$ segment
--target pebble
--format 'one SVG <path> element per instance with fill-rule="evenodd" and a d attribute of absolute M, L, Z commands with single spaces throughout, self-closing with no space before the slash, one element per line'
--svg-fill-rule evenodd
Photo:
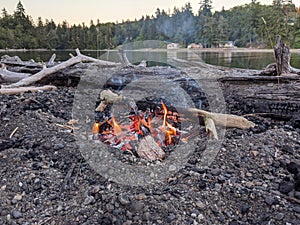
<path fill-rule="evenodd" d="M 198 217 L 199 222 L 200 221 L 205 219 L 203 218 L 205 218 L 203 214 L 199 214 Z"/>
<path fill-rule="evenodd" d="M 176 217 L 175 214 L 172 213 L 168 215 L 167 218 L 167 222 L 169 223 L 173 221 Z"/>
<path fill-rule="evenodd" d="M 199 201 L 197 201 L 196 204 L 197 207 L 201 210 L 205 209 L 205 204 L 203 202 Z"/>
<path fill-rule="evenodd" d="M 272 197 L 270 196 L 266 196 L 268 197 L 265 197 L 265 202 L 269 205 L 271 206 L 274 202 L 276 200 Z"/>
<path fill-rule="evenodd" d="M 221 170 L 219 169 L 211 169 L 210 173 L 214 176 L 217 176 L 221 174 Z"/>
<path fill-rule="evenodd" d="M 53 148 L 55 150 L 59 150 L 64 148 L 65 147 L 64 144 L 58 143 L 59 144 L 55 144 Z"/>
<path fill-rule="evenodd" d="M 280 213 L 276 214 L 274 218 L 279 221 L 280 221 L 284 218 L 284 214 L 283 213 Z"/>
<path fill-rule="evenodd" d="M 204 180 L 200 180 L 198 184 L 198 187 L 201 189 L 205 189 L 206 187 L 206 181 Z"/>
<path fill-rule="evenodd" d="M 229 225 L 239 225 L 238 221 L 234 220 L 230 222 Z"/>
<path fill-rule="evenodd" d="M 241 212 L 243 215 L 248 213 L 250 208 L 248 205 L 243 205 L 241 209 Z"/>
<path fill-rule="evenodd" d="M 95 200 L 93 196 L 87 196 L 84 201 L 83 204 L 86 205 L 92 204 Z"/>
<path fill-rule="evenodd" d="M 145 220 L 148 221 L 151 219 L 151 213 L 147 212 L 146 212 L 143 217 L 144 217 Z"/>
<path fill-rule="evenodd" d="M 123 205 L 127 205 L 130 204 L 130 201 L 127 196 L 126 196 L 122 194 L 121 193 L 118 197 L 119 202 Z"/>
<path fill-rule="evenodd" d="M 12 213 L 11 212 L 13 218 L 16 219 L 22 218 L 22 216 L 23 216 L 21 212 L 17 210 L 13 210 Z"/>
<path fill-rule="evenodd" d="M 288 145 L 283 145 L 281 150 L 284 152 L 291 154 L 294 154 L 294 151 L 293 147 L 292 147 Z"/>
<path fill-rule="evenodd" d="M 295 206 L 293 209 L 296 213 L 300 213 L 300 206 Z"/>
<path fill-rule="evenodd" d="M 136 212 L 137 212 L 141 211 L 144 207 L 145 206 L 143 202 L 139 201 L 135 201 L 131 202 L 131 209 Z"/>
<path fill-rule="evenodd" d="M 172 172 L 176 171 L 176 166 L 174 165 L 170 165 L 169 167 L 169 171 Z"/>
<path fill-rule="evenodd" d="M 294 184 L 293 182 L 284 182 L 280 184 L 279 187 L 279 191 L 284 194 L 287 194 L 293 190 L 295 185 Z"/>

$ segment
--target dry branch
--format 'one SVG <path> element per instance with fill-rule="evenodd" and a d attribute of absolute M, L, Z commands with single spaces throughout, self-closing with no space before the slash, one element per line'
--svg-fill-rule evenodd
<path fill-rule="evenodd" d="M 36 82 L 40 80 L 49 75 L 61 70 L 78 63 L 83 62 L 94 62 L 101 65 L 106 66 L 114 66 L 119 65 L 119 64 L 112 62 L 111 62 L 100 60 L 90 57 L 83 55 L 80 53 L 79 49 L 76 49 L 77 56 L 73 57 L 66 61 L 52 67 L 48 68 L 44 68 L 39 72 L 29 77 L 23 79 L 15 83 L 8 85 L 3 85 L 2 88 L 13 88 L 17 87 L 26 86 Z"/>
<path fill-rule="evenodd" d="M 58 89 L 54 86 L 50 85 L 45 85 L 47 86 L 35 87 L 30 87 L 32 86 L 24 87 L 8 88 L 4 88 L 0 89 L 0 94 L 5 94 L 10 95 L 22 93 L 27 92 L 31 92 L 46 91 L 50 91 Z"/>

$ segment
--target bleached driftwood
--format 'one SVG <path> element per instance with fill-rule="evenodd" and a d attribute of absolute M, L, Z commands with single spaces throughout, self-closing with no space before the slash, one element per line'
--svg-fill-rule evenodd
<path fill-rule="evenodd" d="M 53 66 L 55 62 L 56 54 L 54 53 L 49 60 L 47 64 L 48 68 L 49 67 Z"/>
<path fill-rule="evenodd" d="M 255 125 L 254 123 L 241 116 L 240 116 L 229 114 L 214 113 L 203 110 L 198 109 L 194 108 L 190 108 L 187 110 L 198 115 L 199 116 L 207 118 L 211 118 L 214 122 L 217 125 L 231 128 L 235 128 L 246 129 L 254 127 Z"/>
<path fill-rule="evenodd" d="M 10 71 L 5 68 L 4 69 L 0 69 L 0 82 L 3 83 L 7 82 L 9 83 L 13 82 L 17 82 L 21 80 L 30 76 L 30 74 L 26 73 L 19 73 Z"/>
<path fill-rule="evenodd" d="M 115 66 L 120 65 L 117 63 L 100 60 L 87 56 L 84 55 L 80 53 L 79 49 L 76 49 L 76 52 L 77 56 L 73 57 L 66 61 L 49 68 L 45 68 L 45 67 L 39 72 L 29 77 L 23 79 L 15 83 L 8 85 L 2 85 L 2 88 L 12 88 L 30 85 L 40 80 L 49 75 L 59 71 L 75 64 L 82 62 L 94 62 L 101 65 L 106 66 Z"/>
<path fill-rule="evenodd" d="M 46 86 L 37 87 L 27 86 L 29 87 L 24 87 L 8 88 L 4 88 L 0 89 L 0 94 L 4 94 L 9 95 L 17 94 L 31 91 L 30 92 L 47 91 L 52 91 L 58 89 L 54 86 L 50 85 L 46 85 Z"/>
<path fill-rule="evenodd" d="M 5 55 L 1 57 L 1 63 L 6 65 L 15 66 L 29 67 L 34 68 L 32 67 L 38 68 L 42 68 L 42 64 L 41 63 L 37 63 L 33 60 L 26 61 L 26 62 L 21 60 L 18 56 L 13 56 L 13 57 L 6 55 Z"/>

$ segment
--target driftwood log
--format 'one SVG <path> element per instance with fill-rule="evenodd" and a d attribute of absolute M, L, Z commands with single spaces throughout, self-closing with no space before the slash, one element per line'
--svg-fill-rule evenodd
<path fill-rule="evenodd" d="M 54 86 L 50 85 L 44 85 L 46 86 L 35 87 L 29 86 L 25 87 L 11 88 L 1 88 L 0 90 L 0 94 L 12 95 L 26 92 L 30 92 L 47 91 L 52 91 L 58 89 Z"/>
<path fill-rule="evenodd" d="M 82 62 L 94 62 L 98 64 L 100 64 L 104 66 L 114 66 L 119 65 L 116 63 L 100 60 L 90 57 L 86 56 L 80 53 L 79 49 L 76 49 L 77 56 L 73 57 L 68 60 L 64 62 L 49 68 L 45 67 L 39 72 L 29 77 L 23 79 L 15 83 L 7 85 L 2 85 L 2 88 L 15 88 L 29 85 L 41 80 L 42 79 L 47 76 L 54 73 L 73 65 Z"/>
<path fill-rule="evenodd" d="M 10 71 L 5 68 L 4 69 L 0 69 L 0 82 L 2 83 L 6 83 L 17 82 L 25 78 L 27 78 L 32 74 L 26 73 L 22 73 L 14 72 Z"/>

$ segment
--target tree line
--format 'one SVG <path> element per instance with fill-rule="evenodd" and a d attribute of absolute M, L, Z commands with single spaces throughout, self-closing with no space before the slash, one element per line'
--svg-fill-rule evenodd
<path fill-rule="evenodd" d="M 12 48 L 16 48 L 36 49 L 40 48 L 53 49 L 72 49 L 76 48 L 85 49 L 110 49 L 123 44 L 136 41 L 149 40 L 159 40 L 167 42 L 175 42 L 185 46 L 191 43 L 200 43 L 205 47 L 217 47 L 221 44 L 232 40 L 237 47 L 272 47 L 276 35 L 281 35 L 284 41 L 294 48 L 300 48 L 300 6 L 298 9 L 292 2 L 292 0 L 274 0 L 272 5 L 261 5 L 259 1 L 253 0 L 248 4 L 234 7 L 228 10 L 224 10 L 212 12 L 212 0 L 201 0 L 199 9 L 196 15 L 194 14 L 190 3 L 185 4 L 182 8 L 174 7 L 173 12 L 167 12 L 158 8 L 153 16 L 147 15 L 138 20 L 130 21 L 123 21 L 120 23 L 104 23 L 91 21 L 88 26 L 84 23 L 76 25 L 70 25 L 67 21 L 57 24 L 52 20 L 46 19 L 44 22 L 40 16 L 35 23 L 30 15 L 27 15 L 21 1 L 19 1 L 13 14 L 8 14 L 7 10 L 3 7 L 0 19 L 0 49 Z"/>

